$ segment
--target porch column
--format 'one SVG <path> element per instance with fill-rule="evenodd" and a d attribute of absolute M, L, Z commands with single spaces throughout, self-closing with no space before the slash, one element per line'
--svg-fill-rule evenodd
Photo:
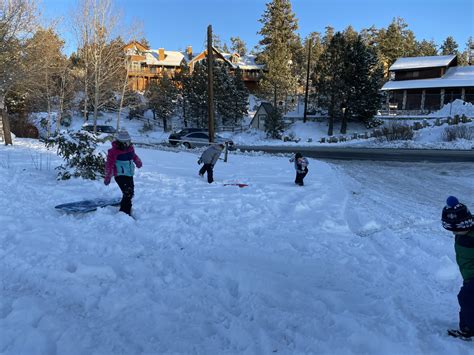
<path fill-rule="evenodd" d="M 465 101 L 465 88 L 462 88 L 461 95 L 461 100 Z"/>
<path fill-rule="evenodd" d="M 445 97 L 445 89 L 441 89 L 440 102 L 440 107 L 441 109 L 444 105 Z"/>
<path fill-rule="evenodd" d="M 407 109 L 406 108 L 407 96 L 407 90 L 404 90 L 403 93 L 402 109 L 403 110 Z"/>
<path fill-rule="evenodd" d="M 424 88 L 422 91 L 421 103 L 420 107 L 421 111 L 423 111 L 425 106 L 426 92 L 426 91 Z"/>

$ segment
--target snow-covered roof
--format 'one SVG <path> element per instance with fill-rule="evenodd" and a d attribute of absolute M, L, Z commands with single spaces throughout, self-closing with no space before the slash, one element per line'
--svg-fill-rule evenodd
<path fill-rule="evenodd" d="M 395 80 L 388 81 L 382 88 L 382 90 L 390 90 L 413 89 L 439 88 L 456 87 L 474 87 L 474 66 L 467 66 L 463 67 L 453 67 L 449 68 L 444 76 L 440 78 L 427 79 L 407 80 L 393 81 Z"/>
<path fill-rule="evenodd" d="M 159 58 L 159 50 L 149 50 L 144 52 L 146 59 L 147 66 L 148 65 L 170 66 L 175 67 L 180 66 L 181 62 L 183 61 L 184 57 L 183 53 L 176 51 L 164 51 L 165 59 L 160 61 Z"/>
<path fill-rule="evenodd" d="M 449 65 L 456 57 L 456 55 L 446 55 L 444 56 L 433 56 L 413 57 L 409 57 L 401 58 L 397 59 L 393 65 L 389 69 L 390 71 L 401 70 L 405 70 L 422 68 L 437 67 L 444 67 Z"/>
<path fill-rule="evenodd" d="M 239 68 L 242 70 L 260 70 L 264 69 L 264 65 L 258 64 L 257 65 L 255 61 L 256 57 L 255 55 L 236 56 L 238 59 L 236 63 L 232 62 L 232 56 L 235 54 L 227 53 L 221 53 L 224 58 L 226 58 L 233 67 L 234 68 Z"/>

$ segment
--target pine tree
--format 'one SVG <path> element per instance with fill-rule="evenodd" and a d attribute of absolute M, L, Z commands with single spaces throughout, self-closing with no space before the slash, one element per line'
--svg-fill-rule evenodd
<path fill-rule="evenodd" d="M 356 38 L 347 40 L 346 54 L 345 58 L 346 64 L 346 77 L 345 94 L 346 100 L 344 103 L 345 110 L 341 126 L 341 133 L 345 134 L 349 117 L 353 117 L 367 124 L 372 118 L 380 107 L 381 101 L 381 96 L 379 92 L 383 75 L 383 68 L 377 57 L 376 50 L 365 44 L 362 36 L 357 36 Z"/>
<path fill-rule="evenodd" d="M 270 113 L 268 114 L 266 119 L 265 120 L 265 130 L 267 134 L 268 137 L 276 139 L 280 139 L 284 128 L 283 125 L 283 117 L 281 111 L 277 109 L 275 109 Z"/>
<path fill-rule="evenodd" d="M 245 56 L 247 53 L 246 43 L 239 37 L 238 36 L 236 37 L 232 37 L 230 38 L 231 44 L 231 49 L 234 53 L 238 53 L 241 57 Z"/>
<path fill-rule="evenodd" d="M 437 48 L 436 44 L 433 40 L 429 41 L 425 40 L 420 41 L 422 42 L 417 42 L 416 45 L 416 56 L 435 56 L 439 53 L 437 53 Z"/>
<path fill-rule="evenodd" d="M 471 51 L 474 51 L 474 41 L 472 36 L 471 35 L 466 43 L 466 47 L 464 51 L 462 52 L 463 53 L 458 55 L 458 64 L 462 66 L 466 66 L 469 65 L 470 55 L 471 55 Z M 471 63 L 471 65 L 474 65 L 474 63 Z"/>
<path fill-rule="evenodd" d="M 189 117 L 189 121 L 194 123 L 197 127 L 204 127 L 208 125 L 207 106 L 207 66 L 206 61 L 202 61 L 194 66 L 194 70 L 189 80 L 186 81 L 186 87 L 185 89 L 187 97 Z"/>
<path fill-rule="evenodd" d="M 266 69 L 260 84 L 260 89 L 265 97 L 272 100 L 275 108 L 278 102 L 285 103 L 288 95 L 294 93 L 297 84 L 297 80 L 294 75 L 294 51 L 298 38 L 295 32 L 298 27 L 296 18 L 291 8 L 291 4 L 289 0 L 274 0 L 266 5 L 266 9 L 260 20 L 263 25 L 259 33 L 263 38 L 258 44 L 263 48 L 258 60 L 264 64 Z"/>
<path fill-rule="evenodd" d="M 330 41 L 327 47 L 321 55 L 315 70 L 316 78 L 314 85 L 317 92 L 319 105 L 328 111 L 328 136 L 333 135 L 334 122 L 336 118 L 341 117 L 342 108 L 346 99 L 345 95 L 346 83 L 346 61 L 345 57 L 346 53 L 346 41 L 342 33 L 337 32 Z"/>
<path fill-rule="evenodd" d="M 234 126 L 240 125 L 244 116 L 247 115 L 248 109 L 248 103 L 249 93 L 244 83 L 242 75 L 242 71 L 238 68 L 235 72 L 234 76 L 232 77 L 233 81 L 233 85 L 235 89 L 235 93 L 231 99 L 231 107 L 232 105 L 231 116 L 232 122 L 230 123 Z"/>
<path fill-rule="evenodd" d="M 388 75 L 388 69 L 398 58 L 414 56 L 416 51 L 416 42 L 414 34 L 411 30 L 408 29 L 408 25 L 402 18 L 398 17 L 393 19 L 392 23 L 385 29 L 381 29 L 378 34 L 377 41 L 378 49 L 385 66 L 386 75 Z"/>
<path fill-rule="evenodd" d="M 166 75 L 157 80 L 159 82 L 153 82 L 145 93 L 145 96 L 148 100 L 148 105 L 154 114 L 154 118 L 158 118 L 162 120 L 163 124 L 163 128 L 165 132 L 169 130 L 168 121 L 176 111 L 177 104 L 178 90 L 174 82 Z"/>
<path fill-rule="evenodd" d="M 440 48 L 441 51 L 441 55 L 458 55 L 459 53 L 458 49 L 458 45 L 452 36 L 448 36 L 444 41 Z"/>

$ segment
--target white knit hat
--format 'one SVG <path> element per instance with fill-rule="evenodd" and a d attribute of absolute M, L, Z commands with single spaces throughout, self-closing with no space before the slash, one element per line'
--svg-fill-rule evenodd
<path fill-rule="evenodd" d="M 118 133 L 116 137 L 116 140 L 120 142 L 131 142 L 131 138 L 129 134 L 125 129 L 121 129 Z"/>

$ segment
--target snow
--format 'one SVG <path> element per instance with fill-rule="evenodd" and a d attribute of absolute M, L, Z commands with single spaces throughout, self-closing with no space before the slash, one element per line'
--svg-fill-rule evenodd
<path fill-rule="evenodd" d="M 453 117 L 456 115 L 460 116 L 464 115 L 467 117 L 474 117 L 474 104 L 469 102 L 465 102 L 459 99 L 457 99 L 449 103 L 444 105 L 440 110 L 433 112 L 428 116 L 433 117 Z"/>
<path fill-rule="evenodd" d="M 448 66 L 451 61 L 457 56 L 455 55 L 446 55 L 444 56 L 432 56 L 412 57 L 408 57 L 398 58 L 395 62 L 389 69 L 390 71 L 422 68 L 437 67 L 441 67 Z"/>
<path fill-rule="evenodd" d="M 231 154 L 228 163 L 218 162 L 215 171 L 216 183 L 210 185 L 197 176 L 197 152 L 172 152 L 136 149 L 144 163 L 135 178 L 134 220 L 110 207 L 80 216 L 62 214 L 54 209 L 55 205 L 84 198 L 118 196 L 120 191 L 114 182 L 108 188 L 101 183 L 81 180 L 57 181 L 53 167 L 60 164 L 59 159 L 35 140 L 16 139 L 14 146 L 0 147 L 1 220 L 0 249 L 0 271 L 2 275 L 0 293 L 0 352 L 6 354 L 94 354 L 183 353 L 216 354 L 228 353 L 413 354 L 470 353 L 471 345 L 445 336 L 446 327 L 456 327 L 458 312 L 456 295 L 462 281 L 455 262 L 452 237 L 440 225 L 440 212 L 446 196 L 453 194 L 469 205 L 474 206 L 473 172 L 470 164 L 419 164 L 352 162 L 328 163 L 311 159 L 305 188 L 293 186 L 294 168 L 285 156 Z M 249 183 L 247 188 L 223 187 L 225 182 Z"/>
<path fill-rule="evenodd" d="M 162 60 L 159 59 L 159 50 L 145 50 L 146 61 L 147 65 L 158 65 L 175 67 L 179 67 L 184 58 L 183 53 L 176 51 L 164 51 L 165 58 Z"/>
<path fill-rule="evenodd" d="M 409 80 L 391 80 L 385 83 L 381 90 L 383 91 L 390 90 L 413 89 L 439 88 L 460 87 L 474 87 L 474 66 L 468 66 L 466 67 L 453 67 L 449 68 L 444 76 L 440 78 Z"/>

